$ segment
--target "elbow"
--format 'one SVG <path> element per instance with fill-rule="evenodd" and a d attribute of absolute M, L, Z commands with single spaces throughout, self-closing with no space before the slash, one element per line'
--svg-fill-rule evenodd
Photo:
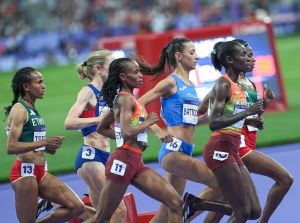
<path fill-rule="evenodd" d="M 7 154 L 10 155 L 16 154 L 16 153 L 12 146 L 8 145 L 7 148 Z"/>
<path fill-rule="evenodd" d="M 215 131 L 217 129 L 212 125 L 210 123 L 209 128 L 211 131 Z"/>
<path fill-rule="evenodd" d="M 98 125 L 96 131 L 98 134 L 103 135 L 103 134 L 104 128 L 103 130 L 102 126 Z"/>
<path fill-rule="evenodd" d="M 219 129 L 217 125 L 215 124 L 217 123 L 211 122 L 209 123 L 209 127 L 211 131 L 215 131 Z"/>
<path fill-rule="evenodd" d="M 64 126 L 65 130 L 74 130 L 74 128 L 70 121 L 67 119 L 66 119 L 64 123 Z"/>

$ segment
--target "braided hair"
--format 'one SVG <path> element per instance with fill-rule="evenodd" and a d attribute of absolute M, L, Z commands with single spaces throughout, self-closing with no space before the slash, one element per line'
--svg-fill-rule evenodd
<path fill-rule="evenodd" d="M 218 42 L 214 45 L 213 50 L 211 53 L 211 61 L 213 65 L 216 70 L 221 71 L 223 66 L 226 70 L 228 67 L 228 65 L 226 61 L 226 56 L 230 56 L 234 55 L 236 48 L 236 46 L 241 45 L 243 45 L 237 41 L 231 40 L 233 41 L 219 42 Z"/>
<path fill-rule="evenodd" d="M 12 101 L 10 106 L 4 107 L 6 118 L 9 114 L 11 109 L 16 102 L 17 104 L 18 99 L 21 97 L 25 96 L 25 91 L 23 87 L 24 84 L 26 83 L 30 83 L 32 79 L 31 74 L 31 73 L 36 71 L 37 70 L 31 67 L 25 67 L 18 70 L 13 77 L 11 86 L 13 91 L 14 97 Z"/>
<path fill-rule="evenodd" d="M 236 39 L 232 40 L 235 41 L 239 43 L 245 47 L 249 47 L 249 45 L 245 40 L 241 39 Z"/>
<path fill-rule="evenodd" d="M 108 73 L 108 77 L 106 81 L 104 83 L 101 90 L 100 97 L 102 97 L 105 102 L 109 107 L 111 110 L 113 107 L 113 103 L 115 98 L 118 93 L 118 90 L 122 88 L 122 84 L 119 77 L 120 73 L 125 73 L 128 68 L 128 62 L 133 62 L 131 59 L 127 58 L 118 58 L 120 59 L 116 59 L 110 64 Z"/>
<path fill-rule="evenodd" d="M 162 49 L 161 54 L 159 60 L 157 64 L 153 66 L 150 66 L 145 60 L 141 58 L 136 55 L 132 58 L 139 64 L 141 72 L 141 73 L 149 75 L 154 75 L 155 73 L 158 77 L 159 76 L 163 74 L 165 69 L 165 65 L 167 65 L 170 72 L 171 67 L 176 68 L 176 62 L 175 53 L 178 52 L 182 53 L 184 49 L 184 43 L 190 42 L 192 41 L 186 38 L 175 38 L 170 42 Z"/>

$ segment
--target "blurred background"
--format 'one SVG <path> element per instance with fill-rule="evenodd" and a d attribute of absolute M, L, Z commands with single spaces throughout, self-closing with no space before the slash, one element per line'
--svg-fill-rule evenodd
<path fill-rule="evenodd" d="M 71 106 L 76 99 L 78 91 L 87 83 L 79 80 L 75 70 L 76 63 L 84 61 L 90 51 L 103 47 L 112 50 L 116 57 L 122 57 L 134 52 L 142 55 L 152 64 L 156 62 L 163 46 L 174 37 L 181 36 L 188 37 L 194 42 L 199 59 L 196 70 L 191 73 L 190 77 L 197 87 L 197 92 L 201 98 L 209 91 L 214 82 L 221 74 L 212 68 L 209 56 L 213 45 L 219 41 L 241 38 L 247 41 L 254 50 L 256 65 L 255 70 L 247 75 L 256 83 L 261 96 L 263 84 L 266 84 L 276 92 L 276 99 L 264 116 L 266 128 L 258 133 L 257 146 L 264 152 L 280 162 L 294 175 L 294 185 L 272 219 L 281 222 L 299 222 L 298 218 L 299 208 L 296 203 L 299 192 L 299 165 L 297 161 L 300 138 L 300 102 L 299 98 L 300 80 L 299 70 L 300 34 L 300 0 L 129 0 L 0 0 L 0 108 L 10 105 L 12 100 L 11 79 L 17 69 L 26 66 L 37 67 L 44 77 L 46 85 L 46 93 L 44 99 L 36 101 L 36 106 L 43 117 L 47 127 L 47 135 L 62 135 L 67 137 L 55 156 L 47 155 L 49 170 L 53 174 L 74 173 L 74 161 L 79 148 L 82 144 L 82 137 L 80 131 L 65 131 L 64 121 Z M 0 114 L 0 196 L 4 202 L 0 202 L 1 218 L 3 222 L 17 222 L 14 210 L 13 191 L 8 183 L 10 168 L 16 156 L 6 154 L 5 114 L 3 109 Z M 131 187 L 128 190 L 134 192 L 139 212 L 157 209 L 159 204 Z M 210 135 L 207 124 L 197 127 L 194 155 L 199 155 Z M 149 136 L 150 146 L 143 154 L 144 162 L 157 161 L 157 154 L 161 143 L 150 131 Z M 252 175 L 259 193 L 261 204 L 265 202 L 269 188 L 272 184 L 271 180 L 261 176 Z M 84 184 L 75 174 L 59 175 L 80 196 L 87 191 Z M 144 87 L 134 93 L 139 96 L 154 86 L 156 81 L 144 81 Z M 187 188 L 189 192 L 197 194 L 203 186 L 189 182 Z M 147 109 L 159 112 L 160 105 L 158 101 Z M 148 164 L 162 174 L 157 164 Z M 149 205 L 149 209 L 142 209 L 143 204 Z M 114 141 L 111 141 L 111 150 L 115 147 Z M 263 185 L 259 180 L 264 180 Z"/>
<path fill-rule="evenodd" d="M 65 65 L 73 61 L 78 61 L 85 57 L 90 50 L 95 47 L 95 42 L 100 38 L 104 37 L 163 32 L 168 30 L 197 28 L 210 25 L 258 19 L 268 22 L 272 21 L 275 34 L 280 36 L 296 32 L 299 28 L 300 14 L 300 0 L 220 0 L 216 1 L 204 0 L 79 0 L 1 0 L 0 7 L 0 71 L 8 71 L 29 64 L 35 67 L 42 67 L 51 64 Z"/>
<path fill-rule="evenodd" d="M 291 143 L 300 141 L 300 111 L 299 88 L 300 84 L 299 65 L 300 39 L 300 0 L 220 0 L 216 1 L 204 0 L 66 0 L 1 0 L 0 5 L 0 108 L 10 105 L 12 99 L 11 80 L 16 69 L 26 66 L 36 67 L 43 73 L 47 89 L 44 99 L 37 102 L 37 107 L 44 118 L 47 126 L 47 135 L 66 135 L 65 142 L 55 156 L 48 156 L 49 168 L 52 173 L 62 173 L 74 171 L 73 163 L 77 152 L 82 143 L 80 132 L 64 130 L 63 123 L 70 107 L 75 100 L 79 90 L 85 83 L 79 80 L 75 71 L 75 64 L 86 59 L 88 53 L 92 50 L 102 46 L 104 40 L 109 42 L 116 40 L 127 43 L 114 49 L 116 54 L 121 56 L 128 55 L 121 48 L 132 49 L 131 41 L 125 41 L 129 38 L 141 37 L 145 40 L 169 34 L 173 36 L 179 33 L 202 32 L 208 33 L 205 40 L 213 38 L 209 46 L 215 41 L 226 38 L 244 37 L 260 56 L 271 55 L 274 68 L 266 77 L 275 76 L 269 83 L 277 89 L 278 103 L 283 102 L 283 107 L 265 115 L 265 129 L 258 134 L 258 147 Z M 7 181 L 12 163 L 15 157 L 6 155 L 5 115 L 3 109 L 1 113 L 0 154 L 0 182 Z M 197 129 L 196 147 L 194 155 L 201 154 L 203 146 L 210 134 L 206 124 Z M 160 142 L 150 134 L 150 147 L 144 154 L 145 161 L 156 161 Z M 255 23 L 266 25 L 252 27 L 265 27 L 264 31 L 258 30 L 244 30 L 243 34 L 234 31 L 235 24 L 242 24 L 254 21 L 260 21 Z M 232 28 L 232 33 L 214 35 L 212 29 L 216 30 L 220 27 Z M 200 37 L 195 42 L 201 50 L 201 44 L 204 39 Z M 154 45 L 158 55 L 163 45 Z M 205 52 L 210 53 L 211 49 L 205 45 Z"/>

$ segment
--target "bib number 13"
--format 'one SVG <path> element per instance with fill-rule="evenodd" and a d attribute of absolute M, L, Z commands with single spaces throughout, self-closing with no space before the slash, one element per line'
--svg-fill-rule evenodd
<path fill-rule="evenodd" d="M 22 163 L 21 166 L 21 176 L 33 176 L 34 174 L 34 164 L 30 163 Z"/>
<path fill-rule="evenodd" d="M 117 175 L 122 176 L 124 176 L 126 170 L 126 166 L 128 166 L 123 162 L 115 159 L 113 162 L 110 172 Z"/>

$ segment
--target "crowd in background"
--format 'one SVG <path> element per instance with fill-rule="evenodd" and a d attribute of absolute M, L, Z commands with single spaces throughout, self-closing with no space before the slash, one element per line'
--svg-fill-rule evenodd
<path fill-rule="evenodd" d="M 79 51 L 85 55 L 92 47 L 96 40 L 102 37 L 159 32 L 174 29 L 184 29 L 195 28 L 213 24 L 259 19 L 278 22 L 282 21 L 299 23 L 300 1 L 296 0 L 221 0 L 217 1 L 201 0 L 78 0 L 47 0 L 43 1 L 33 0 L 2 0 L 0 4 L 0 56 L 0 70 L 8 70 L 16 65 L 16 57 L 19 63 L 28 59 L 39 67 L 52 62 L 66 64 L 73 58 L 78 58 Z"/>

